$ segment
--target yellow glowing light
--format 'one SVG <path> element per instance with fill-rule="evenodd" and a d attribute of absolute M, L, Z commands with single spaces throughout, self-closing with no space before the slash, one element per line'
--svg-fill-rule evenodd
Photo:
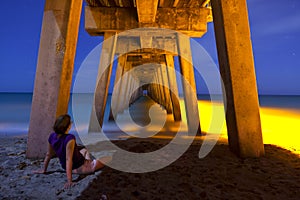
<path fill-rule="evenodd" d="M 263 138 L 264 144 L 272 144 L 290 150 L 295 153 L 300 154 L 300 113 L 292 110 L 280 108 L 260 107 L 260 114 Z M 223 104 L 209 101 L 200 100 L 198 103 L 199 112 L 201 128 L 202 131 L 209 134 L 219 134 L 220 138 L 219 140 L 221 141 L 227 140 L 227 132 L 224 108 Z M 172 123 L 167 124 L 160 130 L 160 134 L 154 135 L 153 134 L 152 138 L 168 139 L 173 139 L 178 130 L 179 126 L 180 125 L 176 123 L 181 123 L 181 130 L 187 131 L 186 113 L 184 103 L 182 99 L 180 101 L 180 105 L 182 120 L 181 122 L 175 122 L 169 119 L 167 121 L 172 121 Z M 147 131 L 155 131 L 159 127 L 148 127 Z M 198 136 L 194 139 L 202 139 L 206 136 Z M 180 136 L 183 138 L 189 139 L 189 136 L 185 135 Z"/>
<path fill-rule="evenodd" d="M 265 144 L 274 144 L 294 152 L 300 154 L 300 113 L 294 112 L 290 110 L 286 109 L 272 108 L 261 108 L 260 110 L 262 130 L 263 134 L 263 139 Z"/>
<path fill-rule="evenodd" d="M 213 102 L 201 100 L 202 101 L 198 101 L 199 115 L 200 119 L 201 129 L 204 132 L 212 134 L 218 134 L 225 135 L 227 134 L 226 127 L 225 115 L 224 108 L 223 104 L 217 102 Z M 184 102 L 185 101 L 181 100 L 180 103 L 182 118 L 183 122 L 186 122 L 186 113 L 185 109 Z"/>
<path fill-rule="evenodd" d="M 295 153 L 300 154 L 300 112 L 296 112 L 292 110 L 288 109 L 278 108 L 271 108 L 261 107 L 260 112 L 262 131 L 264 144 L 273 144 L 292 151 Z M 199 114 L 200 118 L 201 127 L 202 131 L 209 133 L 213 132 L 219 134 L 221 138 L 227 138 L 227 132 L 225 119 L 224 108 L 222 104 L 214 103 L 207 101 L 198 101 Z M 186 116 L 184 104 L 183 99 L 180 103 L 182 113 L 182 117 L 185 122 L 186 120 Z M 219 120 L 220 121 L 224 122 L 223 127 L 221 129 L 215 128 Z M 214 122 L 212 117 L 214 114 Z"/>

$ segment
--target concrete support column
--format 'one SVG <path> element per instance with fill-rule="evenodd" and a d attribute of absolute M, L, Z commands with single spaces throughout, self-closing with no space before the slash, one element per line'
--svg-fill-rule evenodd
<path fill-rule="evenodd" d="M 42 29 L 40 39 L 40 43 L 35 81 L 30 120 L 26 156 L 29 158 L 39 158 L 44 157 L 47 150 L 47 141 L 49 134 L 53 131 L 52 128 L 57 116 L 68 112 L 68 108 L 74 63 L 78 34 L 80 18 L 82 7 L 82 0 L 46 0 L 45 4 Z"/>
<path fill-rule="evenodd" d="M 151 98 L 156 102 L 158 103 L 158 97 L 155 87 L 155 85 L 153 84 L 150 85 L 151 91 L 150 95 L 151 93 Z"/>
<path fill-rule="evenodd" d="M 117 66 L 115 78 L 114 85 L 113 93 L 111 105 L 114 106 L 115 112 L 115 116 L 113 116 L 112 109 L 111 107 L 110 110 L 109 120 L 114 120 L 115 117 L 116 119 L 118 112 L 118 105 L 119 105 L 118 101 L 121 101 L 121 97 L 120 95 L 121 89 L 121 85 L 120 83 L 118 88 L 115 87 L 120 80 L 122 76 L 127 57 L 126 55 L 123 55 L 118 58 L 118 66 Z"/>
<path fill-rule="evenodd" d="M 138 80 L 135 80 L 133 85 L 135 89 L 136 87 L 137 89 L 134 91 L 133 91 L 130 102 L 130 104 L 132 104 L 138 99 L 139 95 L 140 88 L 138 88 L 139 83 L 138 84 Z"/>
<path fill-rule="evenodd" d="M 156 82 L 157 84 L 155 86 L 157 91 L 158 97 L 158 101 L 161 106 L 165 106 L 164 103 L 164 102 L 161 86 L 160 72 L 159 67 L 156 72 Z"/>
<path fill-rule="evenodd" d="M 162 66 L 161 65 L 158 69 L 158 76 L 160 85 L 159 86 L 161 93 L 161 98 L 162 104 L 165 110 L 167 111 L 167 107 L 166 96 L 165 91 L 163 85 L 164 85 L 163 80 L 162 70 Z"/>
<path fill-rule="evenodd" d="M 153 100 L 156 102 L 155 92 L 153 86 L 153 84 L 149 84 L 148 87 L 148 96 Z"/>
<path fill-rule="evenodd" d="M 162 105 L 161 94 L 160 87 L 159 89 L 157 74 L 156 75 L 156 83 L 158 83 L 154 85 L 156 95 L 158 104 Z"/>
<path fill-rule="evenodd" d="M 161 96 L 158 84 L 155 84 L 154 87 L 157 100 L 157 103 L 160 105 L 162 105 L 161 98 Z M 155 78 L 157 79 L 157 77 Z M 157 80 L 155 81 L 157 82 Z"/>
<path fill-rule="evenodd" d="M 254 65 L 247 9 L 246 0 L 212 0 L 213 15 L 216 39 L 221 73 L 225 86 L 227 102 L 226 118 L 228 133 L 229 145 L 231 150 L 238 155 L 242 157 L 258 157 L 264 154 L 264 149 L 262 137 L 259 109 L 258 95 L 257 91 Z"/>
<path fill-rule="evenodd" d="M 126 109 L 130 107 L 131 103 L 132 96 L 134 91 L 133 92 L 134 84 L 135 82 L 133 77 L 131 76 L 130 75 L 129 82 L 129 90 L 127 96 L 126 94 L 127 99 L 128 105 L 126 105 Z"/>
<path fill-rule="evenodd" d="M 105 32 L 104 37 L 105 42 L 103 42 L 102 50 L 101 54 L 99 67 L 98 72 L 97 83 L 94 96 L 94 105 L 92 108 L 91 118 L 90 121 L 89 132 L 100 132 L 101 130 L 100 129 L 103 125 L 105 111 L 109 85 L 113 63 L 115 52 L 117 40 L 117 36 L 116 33 L 110 32 Z"/>
<path fill-rule="evenodd" d="M 153 99 L 152 94 L 153 94 L 152 91 L 152 87 L 150 83 L 148 86 L 147 84 L 147 95 L 152 99 Z"/>
<path fill-rule="evenodd" d="M 130 91 L 130 81 L 129 76 L 126 76 L 126 77 L 122 79 L 122 84 L 121 88 L 122 92 L 121 95 L 123 96 L 120 107 L 120 112 L 124 112 L 124 110 L 128 108 L 129 105 L 125 105 L 127 104 L 125 103 L 128 98 L 129 98 L 128 95 Z M 125 69 L 123 71 L 123 75 L 130 70 L 131 70 L 132 66 L 132 63 L 127 61 L 126 62 Z"/>
<path fill-rule="evenodd" d="M 135 92 L 133 103 L 135 103 L 139 98 L 142 94 L 143 90 L 142 87 L 139 87 L 140 83 L 141 82 L 137 82 L 137 86 L 136 87 L 138 88 Z"/>
<path fill-rule="evenodd" d="M 115 112 L 119 113 L 123 112 L 123 106 L 126 93 L 127 87 L 126 89 L 127 85 L 127 81 L 126 77 L 123 76 L 126 72 L 127 65 L 128 65 L 127 59 L 126 57 L 124 64 L 122 72 L 122 76 L 121 80 L 120 80 L 121 82 L 119 86 L 119 94 L 120 92 L 119 97 L 117 103 L 117 111 Z"/>
<path fill-rule="evenodd" d="M 155 84 L 150 84 L 151 90 L 152 99 L 157 103 L 158 103 L 157 98 L 158 100 L 158 95 L 156 91 Z M 153 82 L 155 82 L 156 81 L 155 74 L 154 72 L 153 78 Z"/>
<path fill-rule="evenodd" d="M 172 55 L 165 54 L 166 59 L 167 71 L 167 75 L 169 83 L 170 91 L 170 95 L 172 106 L 173 112 L 173 116 L 175 121 L 179 121 L 181 120 L 181 116 L 179 100 L 178 89 L 176 78 L 175 70 L 174 65 L 174 59 Z"/>
<path fill-rule="evenodd" d="M 143 97 L 143 89 L 144 88 L 140 87 L 137 94 L 137 99 L 135 100 L 138 100 L 142 95 Z"/>
<path fill-rule="evenodd" d="M 132 82 L 131 86 L 132 84 L 131 93 L 130 99 L 129 102 L 131 106 L 135 101 L 137 97 L 137 92 L 139 91 L 134 89 L 138 87 L 138 80 L 137 80 L 134 78 L 132 78 Z"/>
<path fill-rule="evenodd" d="M 131 78 L 130 81 L 130 91 L 128 97 L 129 106 L 131 106 L 132 102 L 133 102 L 134 90 L 135 83 L 134 78 Z"/>
<path fill-rule="evenodd" d="M 167 114 L 172 114 L 172 105 L 170 97 L 169 84 L 168 76 L 166 66 L 167 65 L 163 64 L 161 66 L 161 74 L 163 87 L 161 88 L 163 88 L 165 104 L 166 108 Z"/>
<path fill-rule="evenodd" d="M 158 86 L 160 94 L 160 98 L 161 104 L 165 110 L 166 107 L 165 96 L 163 87 L 161 86 L 163 85 L 162 78 L 161 67 L 160 65 L 157 69 L 157 76 L 159 85 Z"/>
<path fill-rule="evenodd" d="M 178 35 L 177 39 L 178 47 L 179 60 L 180 64 L 180 68 L 183 79 L 182 84 L 184 96 L 185 105 L 189 132 L 192 132 L 197 131 L 197 134 L 201 134 L 200 121 L 199 117 L 198 104 L 196 86 L 192 59 L 190 43 L 190 38 L 187 36 L 182 35 Z M 196 130 L 193 129 L 198 129 Z"/>

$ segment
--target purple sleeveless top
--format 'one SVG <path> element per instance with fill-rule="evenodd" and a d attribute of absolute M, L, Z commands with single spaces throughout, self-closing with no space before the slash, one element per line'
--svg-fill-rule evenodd
<path fill-rule="evenodd" d="M 67 144 L 70 140 L 74 139 L 75 141 L 75 145 L 73 155 L 73 164 L 72 169 L 76 169 L 83 165 L 85 160 L 85 159 L 81 153 L 80 152 L 76 142 L 75 136 L 71 134 L 61 134 L 60 138 L 59 135 L 60 134 L 52 133 L 49 137 L 48 141 L 54 150 L 60 161 L 60 163 L 63 169 L 66 169 L 66 150 Z"/>

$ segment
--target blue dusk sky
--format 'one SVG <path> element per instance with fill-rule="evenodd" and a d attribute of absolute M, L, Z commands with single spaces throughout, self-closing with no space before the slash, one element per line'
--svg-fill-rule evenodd
<path fill-rule="evenodd" d="M 255 65 L 258 89 L 259 94 L 300 95 L 300 0 L 247 0 Z M 2 1 L 0 9 L 0 21 L 1 33 L 0 42 L 1 46 L 0 61 L 0 92 L 31 92 L 33 91 L 38 52 L 44 5 L 45 1 L 27 0 L 19 1 Z M 92 37 L 87 34 L 84 29 L 83 21 L 84 11 L 81 19 L 75 62 L 74 77 L 87 55 L 104 39 L 101 37 Z M 195 40 L 201 44 L 215 62 L 217 62 L 217 56 L 214 35 L 213 25 L 211 22 L 208 26 L 208 31 L 202 38 Z"/>

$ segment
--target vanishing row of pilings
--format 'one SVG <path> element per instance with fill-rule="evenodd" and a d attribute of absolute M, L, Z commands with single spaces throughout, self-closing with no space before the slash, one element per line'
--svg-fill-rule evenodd
<path fill-rule="evenodd" d="M 226 94 L 226 119 L 230 149 L 240 157 L 258 157 L 264 154 L 264 148 L 262 138 L 258 98 L 247 9 L 246 0 L 211 0 L 212 10 L 220 70 Z M 28 138 L 28 145 L 26 155 L 31 158 L 44 157 L 47 147 L 48 136 L 51 132 L 54 121 L 57 116 L 68 112 L 68 105 L 72 80 L 80 19 L 83 4 L 82 0 L 46 0 L 44 12 L 33 98 Z M 186 34 L 190 37 L 201 37 L 206 31 L 206 25 L 211 19 L 211 9 L 207 7 L 208 1 L 203 1 L 202 7 L 190 8 L 167 8 L 158 6 L 158 0 L 152 0 L 146 1 L 136 0 L 136 13 L 131 12 L 133 8 L 92 7 L 88 6 L 85 9 L 85 29 L 92 35 L 104 35 L 104 40 L 110 40 L 102 48 L 102 53 L 100 57 L 100 65 L 110 66 L 101 75 L 96 86 L 93 111 L 96 115 L 91 117 L 91 121 L 96 121 L 102 126 L 114 56 L 119 53 L 118 63 L 121 67 L 117 71 L 117 77 L 134 65 L 130 60 L 128 54 L 118 52 L 118 41 L 123 40 L 120 36 L 123 31 L 144 27 L 165 28 Z M 190 105 L 187 112 L 188 127 L 195 127 L 195 124 L 199 124 L 199 114 L 196 100 L 190 96 L 196 95 L 196 86 L 192 63 L 190 41 L 185 37 L 174 37 L 171 43 L 175 44 L 178 56 L 184 54 L 191 58 L 179 57 L 181 75 L 187 80 L 187 84 L 182 84 L 184 96 L 185 105 Z M 146 87 L 151 97 L 165 107 L 168 112 L 172 112 L 175 120 L 181 120 L 179 104 L 176 98 L 176 93 L 169 92 L 163 87 L 153 84 Z M 163 52 L 158 53 L 155 48 L 150 49 L 147 56 L 163 56 L 164 61 L 151 79 L 161 83 L 168 81 L 167 84 L 176 91 L 175 76 L 162 66 L 174 67 L 173 55 Z M 140 36 L 139 49 L 143 50 L 140 55 L 153 46 L 155 38 L 148 34 Z M 131 86 L 130 80 L 126 80 L 123 89 L 119 91 L 119 95 L 131 91 L 124 88 Z M 140 95 L 142 91 L 137 91 L 132 101 Z M 127 44 L 125 48 L 130 48 L 134 44 Z M 126 37 L 137 36 L 133 34 Z M 164 37 L 164 33 L 158 33 Z M 121 46 L 125 43 L 120 42 Z"/>

